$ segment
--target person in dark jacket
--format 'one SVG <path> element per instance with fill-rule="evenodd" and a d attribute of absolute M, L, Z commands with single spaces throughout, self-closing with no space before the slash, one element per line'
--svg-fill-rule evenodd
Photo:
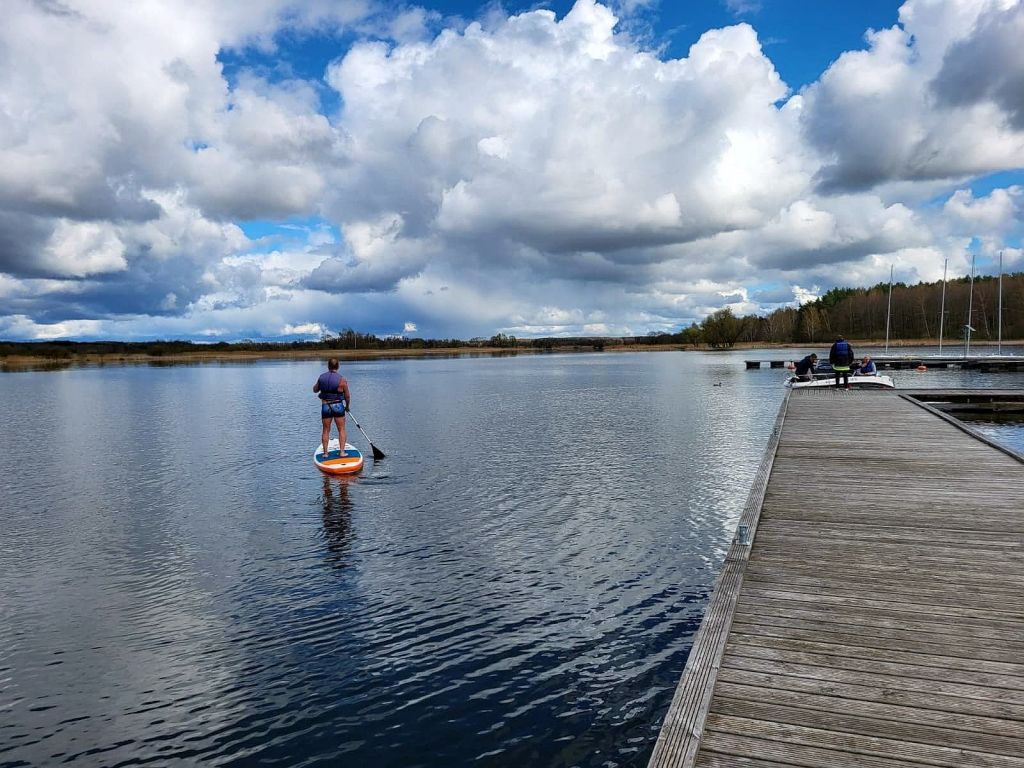
<path fill-rule="evenodd" d="M 854 352 L 851 345 L 840 335 L 830 349 L 829 360 L 835 374 L 835 384 L 836 388 L 840 388 L 840 376 L 843 380 L 843 383 L 848 390 L 850 387 L 848 378 L 851 365 L 854 359 Z"/>
<path fill-rule="evenodd" d="M 817 361 L 817 355 L 812 353 L 799 361 L 796 365 L 794 370 L 794 374 L 799 381 L 814 381 L 814 371 Z"/>

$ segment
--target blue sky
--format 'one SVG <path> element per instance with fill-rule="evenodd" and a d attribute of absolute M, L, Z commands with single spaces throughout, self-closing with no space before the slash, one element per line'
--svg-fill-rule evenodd
<path fill-rule="evenodd" d="M 677 328 L 725 305 L 745 314 L 809 299 L 835 285 L 874 285 L 894 265 L 902 281 L 937 280 L 947 257 L 952 272 L 967 270 L 972 253 L 989 272 L 1002 252 L 1009 269 L 1021 269 L 1024 144 L 1024 3 L 1007 0 L 868 2 L 585 0 L 547 4 L 455 2 L 397 6 L 365 0 L 180 3 L 158 0 L 144 6 L 70 0 L 63 6 L 14 0 L 0 38 L 0 52 L 13 63 L 0 78 L 0 338 L 303 338 L 352 327 L 381 334 L 408 330 L 426 336 L 633 334 Z"/>
<path fill-rule="evenodd" d="M 734 3 L 735 11 L 726 3 L 713 0 L 685 0 L 681 2 L 658 4 L 644 17 L 650 20 L 656 45 L 665 45 L 665 56 L 681 58 L 706 30 L 746 21 L 755 26 L 766 50 L 782 77 L 795 90 L 814 81 L 841 52 L 865 48 L 864 32 L 870 28 L 878 29 L 896 24 L 900 3 L 889 0 L 865 0 L 854 2 L 839 0 L 774 0 Z M 571 4 L 563 3 L 562 8 L 567 9 Z"/>
<path fill-rule="evenodd" d="M 720 0 L 682 0 L 678 2 L 653 4 L 637 13 L 633 26 L 651 46 L 660 49 L 665 58 L 682 58 L 705 31 L 745 21 L 756 26 L 763 45 L 782 77 L 794 90 L 814 81 L 841 52 L 865 48 L 864 34 L 867 29 L 888 27 L 896 23 L 900 4 L 891 0 L 865 0 L 854 2 L 847 0 L 774 0 L 729 4 Z M 230 72 L 241 65 L 281 69 L 283 60 L 288 71 L 311 80 L 321 77 L 328 64 L 358 37 L 355 32 L 335 34 L 284 34 L 279 37 L 280 48 L 271 56 L 250 48 L 226 51 L 220 57 Z M 494 4 L 471 2 L 438 2 L 427 5 L 441 16 L 433 29 L 443 28 L 445 22 L 459 19 L 466 21 L 478 18 Z M 562 17 L 572 8 L 573 2 L 565 0 L 551 3 L 505 2 L 500 4 L 509 15 L 546 7 Z"/>

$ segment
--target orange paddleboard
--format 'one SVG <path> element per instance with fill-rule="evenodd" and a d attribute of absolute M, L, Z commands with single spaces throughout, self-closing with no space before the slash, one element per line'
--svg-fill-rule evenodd
<path fill-rule="evenodd" d="M 313 455 L 314 464 L 324 473 L 334 475 L 355 473 L 362 469 L 364 461 L 361 452 L 348 442 L 345 446 L 345 450 L 341 451 L 338 439 L 334 438 L 328 443 L 328 453 L 324 455 L 322 444 L 318 444 Z"/>

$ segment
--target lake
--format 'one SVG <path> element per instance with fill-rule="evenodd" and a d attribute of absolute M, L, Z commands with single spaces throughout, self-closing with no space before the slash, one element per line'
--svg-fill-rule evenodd
<path fill-rule="evenodd" d="M 649 756 L 784 393 L 781 370 L 745 371 L 742 353 L 659 352 L 376 361 L 345 364 L 357 420 L 387 456 L 351 480 L 323 477 L 310 462 L 321 429 L 312 384 L 323 368 L 316 362 L 89 368 L 0 374 L 0 505 L 5 533 L 0 543 L 0 765 L 104 765 L 643 766 Z M 1024 374 L 896 373 L 906 386 L 1022 386 Z M 350 422 L 349 441 L 370 452 Z"/>

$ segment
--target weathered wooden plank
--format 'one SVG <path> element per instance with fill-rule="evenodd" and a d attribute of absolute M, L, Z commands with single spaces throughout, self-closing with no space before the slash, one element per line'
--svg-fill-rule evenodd
<path fill-rule="evenodd" d="M 894 602 L 875 599 L 871 597 L 848 597 L 836 595 L 820 594 L 815 595 L 789 589 L 781 590 L 759 587 L 751 583 L 747 590 L 748 595 L 768 600 L 775 600 L 823 606 L 826 610 L 830 607 L 844 608 L 854 606 L 884 610 L 892 608 Z M 997 620 L 1003 619 L 1008 616 L 1017 616 L 1018 620 L 1024 619 L 1024 615 L 1012 610 L 995 610 L 966 607 L 944 606 L 942 610 L 944 615 L 952 619 L 984 616 Z M 931 615 L 935 612 L 932 606 L 924 605 L 916 612 Z M 911 611 L 909 604 L 906 610 Z"/>
<path fill-rule="evenodd" d="M 708 717 L 708 730 L 720 733 L 836 751 L 844 754 L 829 756 L 836 765 L 850 764 L 859 766 L 863 763 L 850 762 L 864 756 L 885 758 L 897 755 L 913 763 L 939 766 L 954 766 L 979 765 L 991 768 L 1024 768 L 1024 758 L 943 747 L 916 742 L 822 729 L 716 714 Z M 724 739 L 719 744 L 725 745 Z"/>
<path fill-rule="evenodd" d="M 931 537 L 922 537 L 915 541 L 894 541 L 877 538 L 846 539 L 830 535 L 824 539 L 820 536 L 790 536 L 783 540 L 773 539 L 761 542 L 758 555 L 776 553 L 829 556 L 835 559 L 873 555 L 877 557 L 896 556 L 906 553 L 926 554 L 930 557 L 956 563 L 990 563 L 992 557 L 997 556 L 1008 562 L 1024 564 L 1024 549 L 1019 542 L 1005 542 L 1001 544 L 980 546 L 976 544 L 961 542 L 943 542 Z M 819 533 L 831 533 L 826 529 Z"/>
<path fill-rule="evenodd" d="M 992 529 L 1004 530 L 1009 534 L 1018 535 L 1024 532 L 1024 524 L 1015 511 L 1024 506 L 1024 496 L 1009 504 L 1005 513 L 998 514 L 992 513 L 983 518 L 977 516 L 971 520 L 975 524 L 984 524 Z M 842 510 L 798 509 L 785 512 L 786 519 L 812 522 L 831 523 L 849 519 L 849 513 Z M 938 524 L 942 522 L 943 516 L 933 505 L 923 511 L 914 511 L 903 508 L 900 513 L 904 521 L 914 520 L 922 525 Z M 867 524 L 886 525 L 894 520 L 893 514 L 879 513 L 859 514 L 858 519 Z M 977 501 L 977 494 L 969 498 L 965 496 L 947 501 L 949 505 L 961 508 L 969 501 Z M 763 519 L 774 519 L 778 513 L 774 507 L 768 507 L 764 510 Z"/>
<path fill-rule="evenodd" d="M 769 759 L 789 766 L 805 766 L 809 768 L 920 768 L 920 761 L 900 759 L 894 756 L 886 757 L 808 746 L 798 743 L 768 740 L 709 729 L 705 739 L 707 752 Z"/>
<path fill-rule="evenodd" d="M 968 671 L 978 671 L 1008 678 L 1024 678 L 1024 666 L 1019 659 L 990 661 L 969 656 L 961 657 L 899 648 L 895 649 L 861 646 L 818 640 L 804 640 L 756 634 L 751 635 L 736 629 L 730 636 L 730 640 L 769 649 L 795 650 L 799 652 L 811 652 L 831 656 L 872 660 Z M 1024 680 L 1020 680 L 1017 684 L 1024 686 Z"/>
<path fill-rule="evenodd" d="M 856 702 L 839 710 L 794 706 L 790 704 L 716 694 L 713 704 L 713 713 L 852 734 L 857 734 L 1013 757 L 1020 757 L 1024 748 L 1024 740 L 998 731 L 961 730 L 944 723 L 921 722 L 875 705 L 866 705 Z"/>
<path fill-rule="evenodd" d="M 962 565 L 956 568 L 956 578 L 947 578 L 953 569 L 946 567 L 935 568 L 909 556 L 902 563 L 897 560 L 874 561 L 862 559 L 836 560 L 806 558 L 799 564 L 786 565 L 787 558 L 780 556 L 759 559 L 750 566 L 759 571 L 774 571 L 776 576 L 780 573 L 788 573 L 791 567 L 794 575 L 811 574 L 828 583 L 842 584 L 845 577 L 864 580 L 882 579 L 891 580 L 889 587 L 924 588 L 951 594 L 950 590 L 962 584 L 973 584 L 984 585 L 994 594 L 1000 591 L 1015 591 L 1019 594 L 1024 593 L 1024 586 L 1018 591 L 1019 580 L 1012 574 L 1005 574 L 1005 578 L 993 580 L 990 575 L 986 583 L 986 571 L 983 565 Z M 800 585 L 790 584 L 787 580 L 782 591 L 797 592 Z"/>
<path fill-rule="evenodd" d="M 1024 707 L 1024 690 L 944 681 L 931 675 L 918 679 L 907 666 L 891 667 L 885 672 L 854 670 L 833 667 L 827 661 L 823 664 L 812 664 L 744 656 L 730 644 L 721 669 L 732 669 L 763 674 L 805 678 L 824 682 L 867 686 L 897 690 L 925 692 L 988 701 L 1004 701 Z"/>
<path fill-rule="evenodd" d="M 754 701 L 836 714 L 846 713 L 871 717 L 903 724 L 910 723 L 935 726 L 961 732 L 973 732 L 983 734 L 995 734 L 1012 739 L 1017 743 L 1015 754 L 1024 754 L 1018 750 L 1024 745 L 1024 723 L 1014 720 L 985 715 L 976 715 L 925 708 L 902 704 L 890 704 L 878 701 L 857 699 L 800 691 L 793 691 L 719 681 L 716 691 L 716 697 Z"/>
<path fill-rule="evenodd" d="M 697 768 L 790 768 L 785 764 L 766 760 L 730 755 L 724 755 L 711 752 L 703 752 L 698 758 L 696 764 Z"/>
<path fill-rule="evenodd" d="M 1019 694 L 1024 690 L 1024 664 L 993 663 L 994 668 L 978 669 L 969 661 L 965 663 L 971 669 L 963 669 L 964 662 L 950 657 L 930 657 L 919 654 L 891 654 L 887 652 L 822 644 L 811 644 L 755 637 L 734 632 L 730 634 L 726 662 L 732 660 L 738 662 L 764 660 L 781 668 L 787 665 L 810 665 L 827 668 L 832 672 L 849 671 L 899 676 L 909 680 L 920 679 L 934 681 L 929 685 L 939 685 L 948 682 Z"/>
<path fill-rule="evenodd" d="M 979 660 L 1002 661 L 1009 658 L 1016 659 L 1024 657 L 1015 645 L 1002 644 L 999 648 L 991 647 L 995 641 L 991 641 L 984 646 L 975 646 L 968 643 L 943 642 L 941 638 L 926 636 L 917 640 L 912 633 L 901 633 L 882 630 L 875 632 L 831 631 L 823 625 L 819 627 L 805 625 L 796 627 L 753 624 L 737 620 L 733 623 L 737 632 L 806 641 L 829 642 L 842 645 L 889 650 L 904 650 L 917 653 L 948 656 Z"/>
<path fill-rule="evenodd" d="M 759 583 L 766 587 L 785 588 L 798 593 L 851 598 L 850 608 L 858 610 L 856 600 L 866 594 L 871 594 L 874 599 L 891 604 L 889 609 L 860 609 L 902 611 L 904 605 L 908 603 L 918 606 L 927 605 L 932 607 L 933 613 L 941 615 L 945 606 L 957 607 L 951 596 L 946 592 L 926 582 L 895 585 L 880 583 L 846 581 L 839 579 L 797 581 L 798 576 L 793 575 L 787 584 L 780 581 L 787 575 L 782 570 L 755 570 Z M 991 589 L 976 588 L 971 591 L 972 600 L 978 608 L 996 614 L 1004 613 L 1017 614 L 1024 608 L 1024 593 L 1013 591 L 998 592 Z M 987 620 L 984 616 L 960 617 L 965 623 L 984 624 Z M 1016 625 L 1017 619 L 1005 617 L 994 621 L 1012 622 Z M 824 610 L 846 610 L 832 606 Z M 781 601 L 780 606 L 788 606 L 790 601 Z"/>
<path fill-rule="evenodd" d="M 725 690 L 725 684 L 770 690 L 772 694 L 767 696 L 765 700 L 773 700 L 771 696 L 781 691 L 811 694 L 849 700 L 884 703 L 922 710 L 930 710 L 1006 720 L 1024 721 L 1024 705 L 1006 701 L 952 696 L 935 689 L 925 691 L 909 690 L 894 686 L 865 685 L 839 682 L 824 676 L 809 678 L 751 671 L 724 665 L 719 674 L 721 690 Z M 1024 723 L 1020 723 L 1019 735 L 1024 737 Z M 986 720 L 982 725 L 986 730 L 992 723 Z M 844 701 L 839 707 L 846 706 Z"/>
<path fill-rule="evenodd" d="M 1020 631 L 1020 620 L 997 622 L 988 619 L 961 619 L 945 622 L 915 620 L 911 617 L 928 615 L 897 611 L 862 610 L 856 606 L 846 606 L 841 609 L 822 611 L 811 608 L 802 610 L 777 601 L 748 600 L 744 605 L 737 607 L 736 620 L 746 623 L 797 627 L 819 622 L 830 631 L 857 633 L 879 629 L 912 633 L 917 639 L 934 638 L 936 642 L 965 643 L 983 643 L 987 640 L 1006 641 L 1009 648 L 1017 648 L 1024 640 Z"/>
<path fill-rule="evenodd" d="M 877 590 L 880 600 L 883 594 L 903 588 L 908 596 L 919 590 L 949 599 L 953 591 L 967 589 L 974 596 L 997 600 L 1002 597 L 1024 595 L 1024 591 L 1013 581 L 1000 580 L 994 584 L 990 572 L 981 569 L 974 571 L 960 569 L 955 573 L 931 573 L 923 584 L 917 580 L 909 581 L 906 577 L 914 570 L 904 564 L 893 563 L 883 564 L 877 563 L 869 570 L 858 564 L 832 563 L 828 569 L 823 568 L 824 563 L 814 561 L 792 562 L 780 557 L 776 562 L 761 557 L 756 563 L 748 562 L 748 572 L 755 575 L 766 584 L 779 584 L 782 578 L 782 585 L 794 590 L 803 586 L 818 586 L 823 590 L 827 587 L 836 594 L 844 594 L 853 591 Z"/>
<path fill-rule="evenodd" d="M 762 531 L 761 546 L 800 546 L 805 543 L 822 544 L 822 533 L 827 534 L 826 544 L 851 547 L 855 543 L 881 543 L 918 545 L 926 543 L 961 549 L 968 549 L 981 553 L 992 551 L 1020 551 L 1024 546 L 1024 536 L 1008 537 L 1005 532 L 990 532 L 985 530 L 955 529 L 951 530 L 933 527 L 871 526 L 836 523 L 824 530 L 818 525 L 790 521 L 783 519 L 774 524 L 770 529 Z"/>

